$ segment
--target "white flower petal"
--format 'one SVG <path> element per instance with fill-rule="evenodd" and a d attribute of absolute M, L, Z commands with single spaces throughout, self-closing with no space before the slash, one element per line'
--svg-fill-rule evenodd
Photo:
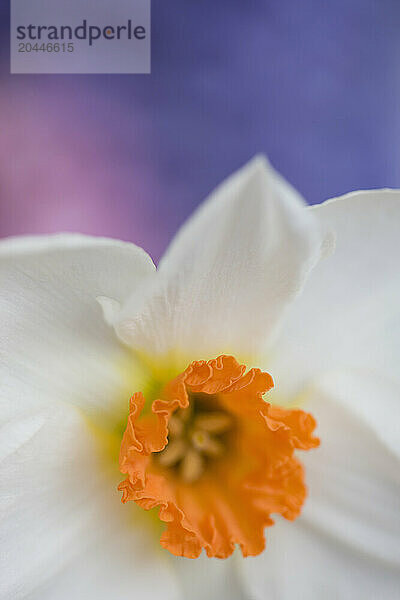
<path fill-rule="evenodd" d="M 117 318 L 121 309 L 121 303 L 113 298 L 109 298 L 105 296 L 98 296 L 96 299 L 103 311 L 103 315 L 105 320 L 109 325 L 113 325 Z"/>
<path fill-rule="evenodd" d="M 400 577 L 398 569 L 372 559 L 361 552 L 356 553 L 332 539 L 321 534 L 301 519 L 293 523 L 281 520 L 267 531 L 267 547 L 263 554 L 258 557 L 245 559 L 242 565 L 248 589 L 248 597 L 254 600 L 328 600 L 391 600 L 397 598 L 400 584 Z"/>
<path fill-rule="evenodd" d="M 295 523 L 284 523 L 279 517 L 275 526 L 266 530 L 267 546 L 263 556 L 245 563 L 245 577 L 255 598 L 320 600 L 321 593 L 326 600 L 341 598 L 356 600 L 383 598 L 395 598 L 400 585 L 400 461 L 393 444 L 394 426 L 387 430 L 384 423 L 397 422 L 400 393 L 381 379 L 378 383 L 371 373 L 336 373 L 322 379 L 307 394 L 304 409 L 312 411 L 318 422 L 317 432 L 321 439 L 321 447 L 300 457 L 304 465 L 309 493 L 301 516 Z M 377 407 L 374 415 L 359 409 L 364 404 Z M 387 412 L 389 415 L 382 424 L 382 415 Z"/>
<path fill-rule="evenodd" d="M 121 598 L 147 600 L 161 599 L 166 600 L 184 600 L 177 578 L 170 562 L 160 548 L 155 548 L 156 541 L 143 534 L 132 534 L 131 528 L 125 530 L 121 528 L 114 532 L 109 532 L 85 550 L 84 554 L 69 565 L 60 573 L 31 596 L 28 600 L 69 600 L 73 599 L 96 600 L 112 600 Z"/>
<path fill-rule="evenodd" d="M 311 391 L 305 408 L 313 413 L 318 422 L 318 433 L 321 438 L 321 447 L 301 458 L 306 468 L 306 479 L 311 491 L 302 515 L 314 526 L 345 542 L 350 546 L 381 560 L 400 566 L 400 454 L 395 453 L 399 446 L 399 438 L 395 439 L 400 401 L 400 390 L 395 390 L 391 384 L 385 384 L 385 380 L 375 381 L 372 374 L 360 373 L 339 373 L 322 379 Z M 394 424 L 387 429 L 390 420 Z"/>
<path fill-rule="evenodd" d="M 209 600 L 249 600 L 243 589 L 243 582 L 241 576 L 237 568 L 237 563 L 238 557 L 237 553 L 225 560 L 215 560 L 209 559 L 204 553 L 197 559 L 174 558 L 174 564 L 179 580 L 180 585 L 185 599 L 196 600 L 202 600 L 206 598 Z"/>
<path fill-rule="evenodd" d="M 124 598 L 146 600 L 162 599 L 167 600 L 184 600 L 180 586 L 168 557 L 162 554 L 162 548 L 154 548 L 156 541 L 141 533 L 132 535 L 131 527 L 124 531 L 121 527 L 118 531 L 108 533 L 87 549 L 85 553 L 30 597 L 29 600 L 69 600 L 77 598 L 88 600 L 110 600 Z"/>
<path fill-rule="evenodd" d="M 252 598 L 320 600 L 322 594 L 325 599 L 373 600 L 377 598 L 395 598 L 400 587 L 400 463 L 397 456 L 388 448 L 384 430 L 378 436 L 366 418 L 357 411 L 364 399 L 368 384 L 368 375 L 360 375 L 358 387 L 356 374 L 337 374 L 321 381 L 308 397 L 304 408 L 311 411 L 318 420 L 318 433 L 321 438 L 321 447 L 300 457 L 306 468 L 306 481 L 310 492 L 301 516 L 295 523 L 287 523 L 278 518 L 275 526 L 267 530 L 267 548 L 259 558 L 244 561 L 244 573 Z M 375 401 L 384 413 L 385 407 L 381 399 L 387 397 L 385 385 L 380 381 L 381 397 L 376 394 Z M 375 396 L 377 389 L 370 374 L 371 394 Z M 397 412 L 392 413 L 392 419 L 397 420 Z M 376 417 L 379 424 L 378 411 Z"/>
<path fill-rule="evenodd" d="M 28 405 L 35 407 L 58 401 L 75 404 L 90 412 L 102 412 L 113 417 L 115 403 L 127 397 L 122 372 L 126 361 L 132 360 L 117 339 L 113 330 L 105 323 L 96 300 L 97 296 L 106 296 L 120 302 L 124 301 L 131 291 L 142 284 L 143 280 L 154 272 L 154 265 L 144 251 L 133 245 L 113 240 L 66 234 L 57 236 L 24 238 L 11 238 L 0 243 L 0 327 L 2 332 L 0 342 L 0 423 L 18 413 L 22 419 Z"/>
<path fill-rule="evenodd" d="M 336 231 L 336 249 L 334 254 L 319 263 L 313 271 L 303 291 L 294 304 L 286 322 L 274 353 L 269 356 L 267 365 L 275 380 L 276 388 L 282 395 L 288 397 L 312 377 L 322 371 L 338 368 L 369 368 L 399 381 L 400 341 L 400 274 L 399 267 L 400 245 L 399 225 L 400 221 L 400 191 L 377 190 L 350 194 L 310 209 L 324 227 Z"/>
<path fill-rule="evenodd" d="M 98 441 L 76 409 L 70 406 L 54 405 L 32 415 L 17 427 L 20 445 L 0 463 L 0 543 L 2 548 L 0 570 L 0 597 L 6 600 L 28 598 L 42 600 L 49 599 L 92 598 L 96 600 L 125 597 L 137 597 L 150 600 L 154 590 L 170 600 L 179 598 L 174 573 L 163 558 L 156 534 L 144 528 L 130 508 L 122 505 L 116 488 L 119 478 L 117 464 L 99 461 Z M 6 438 L 12 435 L 11 427 Z"/>
<path fill-rule="evenodd" d="M 282 314 L 302 287 L 307 274 L 320 257 L 322 241 L 319 228 L 299 196 L 262 158 L 256 158 L 217 189 L 179 232 L 161 262 L 158 274 L 149 284 L 145 293 L 134 294 L 123 310 L 117 330 L 124 341 L 152 356 L 163 354 L 173 351 L 187 358 L 203 358 L 229 352 L 248 359 L 259 351 L 274 334 Z"/>

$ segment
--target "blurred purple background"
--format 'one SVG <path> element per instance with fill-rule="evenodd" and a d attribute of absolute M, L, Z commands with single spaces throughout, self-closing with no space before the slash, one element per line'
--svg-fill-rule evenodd
<path fill-rule="evenodd" d="M 385 186 L 400 187 L 400 110 L 399 106 L 400 68 L 400 2 L 396 0 L 204 0 L 200 2 L 152 0 L 152 75 L 54 76 L 9 75 L 9 12 L 5 2 L 1 3 L 0 118 L 0 236 L 70 230 L 117 237 L 140 244 L 157 260 L 178 226 L 217 183 L 259 151 L 267 153 L 275 167 L 301 191 L 308 202 L 314 203 L 354 189 Z"/>

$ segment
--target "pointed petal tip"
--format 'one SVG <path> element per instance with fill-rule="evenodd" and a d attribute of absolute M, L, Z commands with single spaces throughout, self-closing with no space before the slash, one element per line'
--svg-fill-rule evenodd
<path fill-rule="evenodd" d="M 262 153 L 256 153 L 246 164 L 245 162 L 244 168 L 248 167 L 253 169 L 256 171 L 262 171 L 269 170 L 271 167 L 270 163 L 266 155 Z"/>
<path fill-rule="evenodd" d="M 242 193 L 245 187 L 255 186 L 259 193 L 260 197 L 264 197 L 267 192 L 287 197 L 285 200 L 298 207 L 308 205 L 303 197 L 281 173 L 275 169 L 266 155 L 259 153 L 252 158 L 237 171 L 227 180 L 231 180 L 240 185 Z"/>
<path fill-rule="evenodd" d="M 262 176 L 260 177 L 270 176 L 273 170 L 273 169 L 267 157 L 263 154 L 256 154 L 232 175 L 233 177 L 237 175 L 247 181 Z"/>

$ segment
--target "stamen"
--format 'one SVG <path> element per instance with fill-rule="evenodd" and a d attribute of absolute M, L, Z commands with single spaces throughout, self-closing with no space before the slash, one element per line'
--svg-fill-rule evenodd
<path fill-rule="evenodd" d="M 232 416 L 222 411 L 204 411 L 201 401 L 197 404 L 198 397 L 192 397 L 192 401 L 187 409 L 179 409 L 170 416 L 168 424 L 168 443 L 164 450 L 156 454 L 160 466 L 175 468 L 183 480 L 188 483 L 194 482 L 203 474 L 207 459 L 220 458 L 225 452 L 225 440 L 216 438 L 227 432 L 234 424 Z"/>
<path fill-rule="evenodd" d="M 176 464 L 183 458 L 187 449 L 187 445 L 186 441 L 182 438 L 178 438 L 169 442 L 165 449 L 158 455 L 158 459 L 161 465 L 168 467 L 174 466 Z"/>
<path fill-rule="evenodd" d="M 232 427 L 233 423 L 232 417 L 228 414 L 223 412 L 212 412 L 208 413 L 204 413 L 197 416 L 194 420 L 194 427 L 197 429 L 202 429 L 210 433 L 214 433 L 219 434 L 224 433 Z"/>
<path fill-rule="evenodd" d="M 180 468 L 180 474 L 182 479 L 187 483 L 192 483 L 199 479 L 203 472 L 204 468 L 204 461 L 201 455 L 198 451 L 193 448 L 188 448 L 188 449 L 181 463 Z"/>
<path fill-rule="evenodd" d="M 211 457 L 221 456 L 224 452 L 225 448 L 223 444 L 218 440 L 210 436 L 208 432 L 201 430 L 195 430 L 190 437 L 194 447 L 199 451 Z"/>
<path fill-rule="evenodd" d="M 187 408 L 178 410 L 175 414 L 177 416 L 185 423 L 186 423 L 191 419 L 192 415 L 192 406 L 190 403 Z"/>
<path fill-rule="evenodd" d="M 179 437 L 183 434 L 184 428 L 184 423 L 182 419 L 177 415 L 172 415 L 169 420 L 168 425 L 169 435 L 173 437 Z"/>

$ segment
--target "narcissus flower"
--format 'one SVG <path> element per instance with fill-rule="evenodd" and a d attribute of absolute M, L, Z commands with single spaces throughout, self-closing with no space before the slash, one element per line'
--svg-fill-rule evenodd
<path fill-rule="evenodd" d="M 399 460 L 400 456 L 398 369 L 400 312 L 400 285 L 398 272 L 400 193 L 392 191 L 360 192 L 311 208 L 260 157 L 230 178 L 204 203 L 177 235 L 156 271 L 151 259 L 138 247 L 111 240 L 72 235 L 4 240 L 0 246 L 0 289 L 1 513 L 1 597 L 9 599 L 131 598 L 312 598 L 394 598 L 400 582 Z M 238 545 L 241 550 L 225 561 L 211 561 L 207 557 L 228 558 Z M 314 434 L 317 420 L 322 445 Z"/>

